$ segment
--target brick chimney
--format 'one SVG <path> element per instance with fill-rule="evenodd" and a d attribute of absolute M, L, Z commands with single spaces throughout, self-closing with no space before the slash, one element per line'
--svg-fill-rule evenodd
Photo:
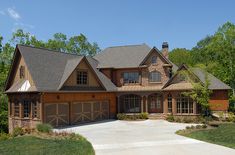
<path fill-rule="evenodd" d="M 168 47 L 169 47 L 167 42 L 163 42 L 162 47 L 162 52 L 163 56 L 164 56 L 168 59 L 169 52 L 168 51 Z"/>

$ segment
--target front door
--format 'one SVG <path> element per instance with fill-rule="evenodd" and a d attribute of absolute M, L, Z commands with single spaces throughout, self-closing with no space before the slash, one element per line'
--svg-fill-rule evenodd
<path fill-rule="evenodd" d="M 148 100 L 149 104 L 148 106 L 149 108 L 149 113 L 162 113 L 163 111 L 163 107 L 162 96 L 157 94 L 155 95 L 151 95 L 149 98 L 149 102 Z"/>

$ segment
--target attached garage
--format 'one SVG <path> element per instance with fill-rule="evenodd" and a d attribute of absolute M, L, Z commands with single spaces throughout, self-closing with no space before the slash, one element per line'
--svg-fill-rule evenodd
<path fill-rule="evenodd" d="M 50 124 L 54 126 L 64 126 L 69 125 L 69 104 L 67 103 L 47 103 L 49 104 L 45 104 L 44 107 L 45 114 L 44 119 L 45 117 L 45 122 Z"/>
<path fill-rule="evenodd" d="M 72 103 L 71 110 L 71 124 L 75 125 L 78 124 L 94 121 L 109 119 L 109 102 L 107 101 L 94 101 L 92 102 L 76 102 Z"/>
<path fill-rule="evenodd" d="M 81 102 L 63 103 L 48 103 L 44 105 L 44 114 L 45 122 L 57 127 L 69 125 L 76 125 L 89 122 L 98 121 L 102 120 L 109 119 L 109 101 L 87 101 Z"/>

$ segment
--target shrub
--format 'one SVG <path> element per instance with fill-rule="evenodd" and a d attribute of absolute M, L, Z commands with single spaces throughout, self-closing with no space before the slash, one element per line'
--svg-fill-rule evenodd
<path fill-rule="evenodd" d="M 200 126 L 205 129 L 206 127 L 207 129 L 207 125 L 204 124 Z"/>
<path fill-rule="evenodd" d="M 201 129 L 201 125 L 196 125 L 196 129 Z"/>
<path fill-rule="evenodd" d="M 191 129 L 195 129 L 195 125 L 194 127 L 192 124 Z"/>
<path fill-rule="evenodd" d="M 22 128 L 20 127 L 15 127 L 13 130 L 13 134 L 12 132 L 13 137 L 19 136 L 20 135 L 24 135 L 24 132 Z"/>
<path fill-rule="evenodd" d="M 167 116 L 166 120 L 170 122 L 174 122 L 175 120 L 173 115 L 171 114 L 172 115 L 167 115 Z"/>
<path fill-rule="evenodd" d="M 179 122 L 180 124 L 181 120 L 180 118 L 176 118 L 175 121 L 175 122 Z"/>
<path fill-rule="evenodd" d="M 144 112 L 146 113 L 142 113 L 138 116 L 140 116 L 140 119 L 148 119 L 148 113 Z"/>
<path fill-rule="evenodd" d="M 118 113 L 117 115 L 117 119 L 120 120 L 124 120 L 128 117 L 127 116 L 126 114 Z"/>
<path fill-rule="evenodd" d="M 51 132 L 53 127 L 49 124 L 37 124 L 37 126 L 36 127 L 39 132 L 47 133 Z"/>
<path fill-rule="evenodd" d="M 227 121 L 231 122 L 235 122 L 235 115 L 231 112 L 228 113 Z"/>
<path fill-rule="evenodd" d="M 186 126 L 186 129 L 191 129 L 191 127 L 190 126 Z"/>
<path fill-rule="evenodd" d="M 10 138 L 10 135 L 6 133 L 0 133 L 0 142 L 2 140 L 6 140 Z"/>

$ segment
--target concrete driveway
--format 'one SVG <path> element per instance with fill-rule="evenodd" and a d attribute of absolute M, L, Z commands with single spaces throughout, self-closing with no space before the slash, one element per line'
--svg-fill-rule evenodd
<path fill-rule="evenodd" d="M 115 120 L 113 121 L 103 122 L 99 123 L 61 129 L 56 131 L 61 131 L 65 130 L 69 132 L 73 132 L 78 133 L 82 135 L 88 139 L 92 144 L 94 148 L 97 155 L 103 155 L 107 154 L 118 155 L 147 155 L 151 154 L 158 155 L 170 155 L 168 154 L 181 155 L 187 154 L 194 155 L 235 155 L 235 150 L 225 147 L 196 140 L 177 135 L 175 133 L 176 130 L 183 129 L 190 124 L 174 123 L 170 123 L 166 121 L 162 120 L 131 121 L 123 121 Z"/>

